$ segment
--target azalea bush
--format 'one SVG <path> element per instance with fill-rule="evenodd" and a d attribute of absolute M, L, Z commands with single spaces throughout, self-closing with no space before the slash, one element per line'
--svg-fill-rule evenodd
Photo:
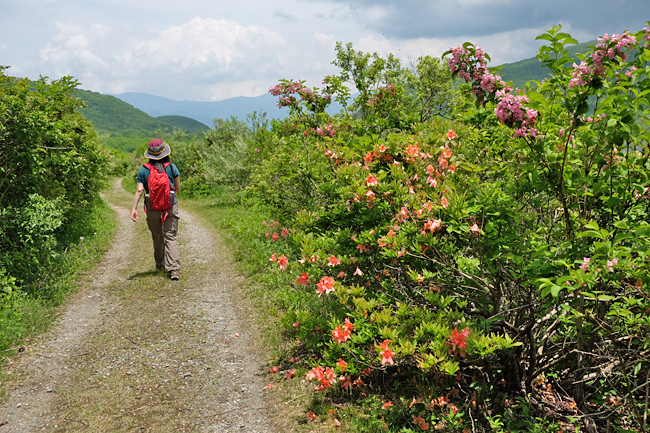
<path fill-rule="evenodd" d="M 620 429 L 645 427 L 650 369 L 650 267 L 647 260 L 650 243 L 650 147 L 648 141 L 648 30 L 600 38 L 594 49 L 573 66 L 565 46 L 576 42 L 558 26 L 538 38 L 549 42 L 537 55 L 552 77 L 520 91 L 487 69 L 488 54 L 470 43 L 448 52 L 449 73 L 466 81 L 478 102 L 456 122 L 437 118 L 411 122 L 404 132 L 378 102 L 407 101 L 407 88 L 368 85 L 379 75 L 346 72 L 325 82 L 337 84 L 321 92 L 286 82 L 272 90 L 293 113 L 285 122 L 275 124 L 266 157 L 253 172 L 253 188 L 276 212 L 285 230 L 260 225 L 260 236 L 278 247 L 268 264 L 274 272 L 293 275 L 293 291 L 313 295 L 319 309 L 293 307 L 283 317 L 293 353 L 310 355 L 309 378 L 319 392 L 362 400 L 373 411 L 367 423 L 393 431 L 405 428 L 425 430 L 432 426 L 457 431 L 473 428 L 533 430 L 534 416 L 552 415 L 534 428 L 561 429 L 572 423 L 592 430 L 610 421 Z M 359 97 L 349 105 L 340 86 L 352 76 L 367 93 L 365 107 Z M 337 96 L 350 111 L 328 118 L 324 106 Z M 381 78 L 399 84 L 398 73 Z"/>

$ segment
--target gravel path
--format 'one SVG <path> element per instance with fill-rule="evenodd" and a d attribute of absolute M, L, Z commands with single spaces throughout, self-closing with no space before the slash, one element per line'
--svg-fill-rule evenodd
<path fill-rule="evenodd" d="M 248 306 L 240 292 L 242 279 L 234 270 L 231 257 L 212 231 L 202 225 L 196 216 L 181 210 L 179 236 L 182 266 L 180 282 L 170 282 L 163 273 L 155 272 L 150 238 L 143 217 L 137 225 L 130 221 L 131 196 L 122 190 L 118 179 L 103 196 L 117 214 L 118 226 L 112 248 L 78 292 L 72 296 L 57 325 L 38 342 L 28 348 L 8 366 L 10 381 L 4 384 L 10 393 L 0 406 L 0 433 L 51 431 L 69 431 L 229 432 L 275 432 L 272 400 L 265 389 L 269 379 L 264 377 L 263 348 L 257 339 Z"/>

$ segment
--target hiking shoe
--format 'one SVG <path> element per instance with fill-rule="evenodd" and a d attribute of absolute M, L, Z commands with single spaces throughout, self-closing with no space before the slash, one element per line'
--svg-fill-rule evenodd
<path fill-rule="evenodd" d="M 170 279 L 176 281 L 174 280 L 179 280 L 179 272 L 178 270 L 174 270 L 170 272 Z"/>

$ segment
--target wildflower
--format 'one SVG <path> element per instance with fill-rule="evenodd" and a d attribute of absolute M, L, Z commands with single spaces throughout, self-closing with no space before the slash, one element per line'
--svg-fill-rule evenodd
<path fill-rule="evenodd" d="M 343 343 L 345 342 L 350 338 L 351 332 L 345 328 L 343 329 L 342 330 L 340 326 L 337 326 L 332 332 L 332 336 L 335 341 L 339 343 Z"/>
<path fill-rule="evenodd" d="M 579 268 L 583 270 L 583 273 L 586 273 L 586 271 L 588 268 L 590 260 L 590 258 L 585 257 L 584 259 L 583 257 L 583 262 L 580 266 Z"/>
<path fill-rule="evenodd" d="M 317 284 L 318 289 L 316 291 L 319 295 L 319 296 L 323 294 L 323 293 L 328 294 L 334 291 L 335 290 L 333 286 L 334 281 L 332 277 L 324 276 Z"/>
<path fill-rule="evenodd" d="M 284 255 L 283 255 L 279 258 L 278 259 L 278 264 L 280 268 L 280 269 L 285 270 L 288 264 L 288 260 L 286 256 Z"/>
<path fill-rule="evenodd" d="M 387 363 L 391 364 L 389 365 L 394 365 L 394 362 L 392 358 L 395 354 L 395 353 L 390 350 L 388 346 L 390 342 L 390 340 L 386 339 L 385 341 L 378 346 L 384 351 L 380 353 L 382 357 L 381 365 L 385 365 Z"/>
<path fill-rule="evenodd" d="M 305 285 L 309 284 L 309 275 L 307 275 L 307 272 L 303 272 L 302 275 L 297 278 L 296 277 L 296 282 L 302 286 L 307 286 Z"/>
<path fill-rule="evenodd" d="M 617 258 L 612 259 L 614 260 L 609 261 L 608 259 L 607 264 L 607 265 L 609 272 L 613 272 L 613 266 L 617 265 L 618 263 L 618 262 Z"/>
<path fill-rule="evenodd" d="M 339 376 L 339 381 L 343 389 L 351 389 L 353 385 L 352 381 L 348 378 L 350 377 L 342 376 L 340 378 Z"/>
<path fill-rule="evenodd" d="M 446 343 L 452 345 L 452 349 L 450 349 L 451 352 L 455 352 L 457 348 L 462 349 L 466 348 L 466 339 L 469 335 L 470 330 L 466 327 L 463 331 L 460 332 L 456 329 L 453 330 L 450 337 L 451 343 L 448 342 Z"/>
<path fill-rule="evenodd" d="M 341 261 L 338 259 L 333 255 L 328 259 L 328 266 L 335 266 L 341 264 Z"/>

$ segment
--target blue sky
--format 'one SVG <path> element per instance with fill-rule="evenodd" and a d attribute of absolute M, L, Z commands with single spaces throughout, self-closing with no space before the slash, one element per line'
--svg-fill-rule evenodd
<path fill-rule="evenodd" d="M 534 39 L 550 25 L 560 24 L 580 41 L 591 40 L 602 34 L 641 29 L 650 18 L 650 1 L 554 0 L 543 1 L 519 0 L 243 0 L 236 1 L 200 0 L 0 0 L 0 65 L 10 66 L 8 74 L 36 78 L 40 75 L 56 78 L 70 74 L 82 83 L 81 88 L 104 93 L 143 92 L 178 100 L 213 101 L 238 96 L 256 96 L 264 93 L 281 78 L 304 79 L 311 85 L 319 85 L 323 76 L 337 72 L 332 64 L 335 42 L 353 42 L 355 49 L 383 54 L 394 53 L 406 63 L 423 55 L 439 56 L 448 48 L 470 40 L 484 47 L 496 65 L 532 57 L 538 46 Z"/>

